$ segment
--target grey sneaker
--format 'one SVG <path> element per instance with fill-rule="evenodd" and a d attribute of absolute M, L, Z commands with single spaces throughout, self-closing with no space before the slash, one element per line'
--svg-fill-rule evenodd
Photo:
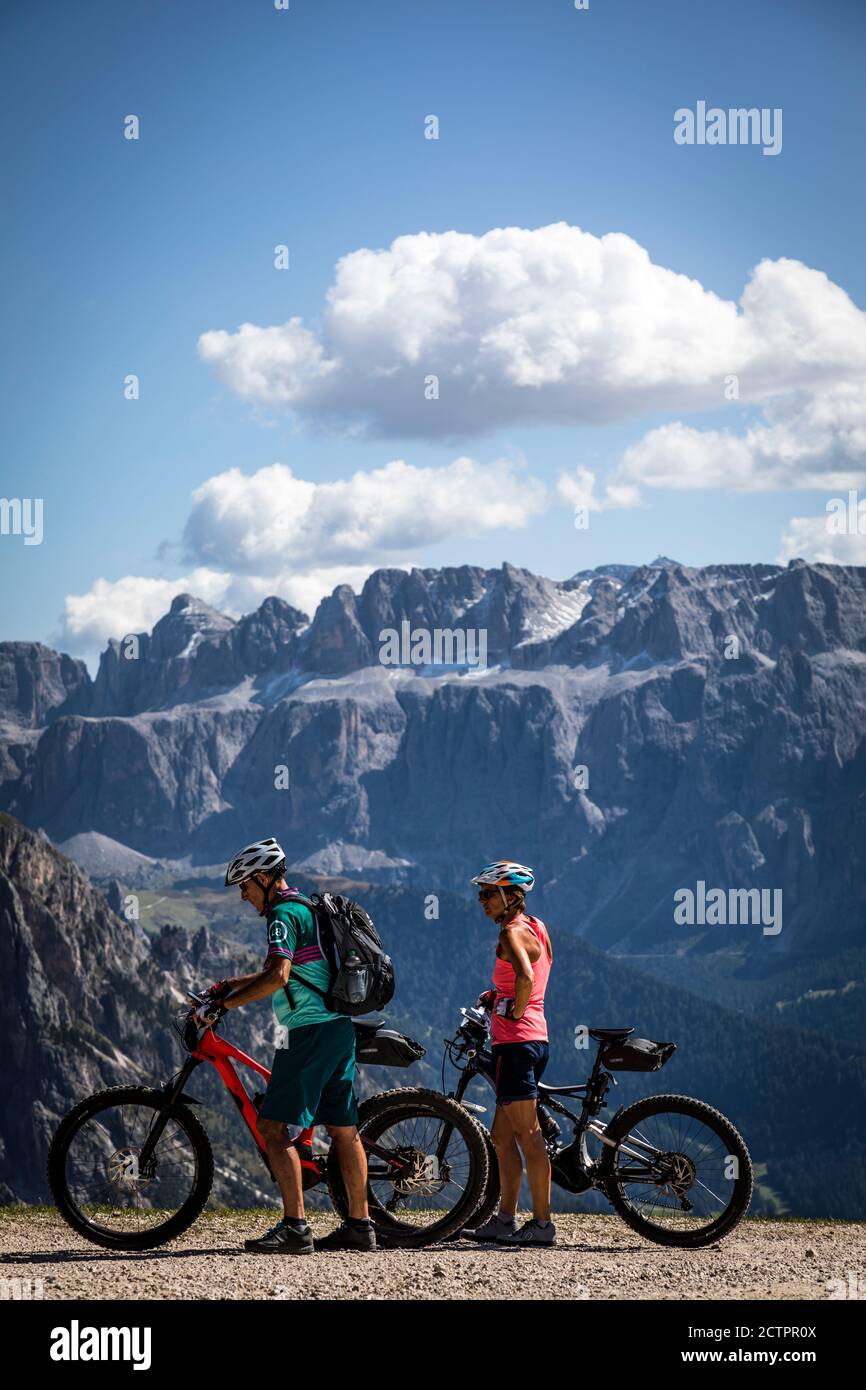
<path fill-rule="evenodd" d="M 480 1226 L 474 1229 L 465 1229 L 461 1232 L 462 1236 L 479 1242 L 494 1243 L 506 1236 L 514 1236 L 518 1230 L 515 1218 L 503 1218 L 497 1213 Z"/>
<path fill-rule="evenodd" d="M 549 1220 L 543 1227 L 537 1220 L 531 1219 L 513 1233 L 506 1233 L 496 1237 L 497 1243 L 520 1247 L 542 1247 L 555 1245 L 556 1237 L 555 1224 Z"/>

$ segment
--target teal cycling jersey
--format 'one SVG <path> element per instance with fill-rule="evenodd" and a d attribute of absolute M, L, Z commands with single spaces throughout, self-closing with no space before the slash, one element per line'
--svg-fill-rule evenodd
<path fill-rule="evenodd" d="M 288 890 L 284 890 L 278 897 L 268 916 L 266 963 L 277 956 L 289 959 L 292 963 L 288 989 L 292 1001 L 291 1006 L 285 990 L 281 986 L 272 996 L 274 1014 L 278 1023 L 289 1030 L 296 1028 L 329 1021 L 344 1016 L 327 1008 L 320 994 L 304 985 L 307 979 L 319 990 L 327 992 L 331 984 L 331 970 L 323 952 L 315 918 L 311 910 Z"/>

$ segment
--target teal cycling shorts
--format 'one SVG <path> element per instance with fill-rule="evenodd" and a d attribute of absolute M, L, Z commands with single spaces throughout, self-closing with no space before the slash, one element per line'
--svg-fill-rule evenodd
<path fill-rule="evenodd" d="M 276 1051 L 269 1083 L 258 1112 L 261 1118 L 283 1122 L 299 1131 L 311 1125 L 355 1126 L 358 1118 L 354 1089 L 355 1069 L 355 1031 L 351 1018 L 341 1018 L 288 1030 L 288 1047 Z"/>

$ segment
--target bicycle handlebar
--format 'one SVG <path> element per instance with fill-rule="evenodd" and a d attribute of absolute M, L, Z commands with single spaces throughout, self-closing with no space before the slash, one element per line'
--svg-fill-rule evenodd
<path fill-rule="evenodd" d="M 187 998 L 191 1000 L 194 1006 L 189 1015 L 196 1014 L 202 1005 L 207 1005 L 205 1013 L 202 1017 L 207 1017 L 208 1021 L 203 1027 L 213 1027 L 219 1022 L 226 1012 L 219 999 L 212 996 L 208 998 L 209 991 L 199 994 L 187 989 Z"/>

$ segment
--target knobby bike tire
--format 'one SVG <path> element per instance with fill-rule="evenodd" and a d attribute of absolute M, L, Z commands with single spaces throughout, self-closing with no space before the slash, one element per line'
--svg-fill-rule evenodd
<path fill-rule="evenodd" d="M 488 1178 L 488 1142 L 483 1129 L 471 1114 L 455 1101 L 436 1092 L 422 1088 L 400 1088 L 369 1098 L 359 1107 L 358 1128 L 362 1137 L 366 1131 L 381 1133 L 390 1121 L 430 1116 L 452 1122 L 465 1142 L 470 1159 L 470 1176 L 462 1197 L 440 1220 L 420 1229 L 398 1220 L 385 1210 L 368 1184 L 369 1215 L 383 1244 L 403 1248 L 418 1248 L 442 1240 L 466 1226 L 484 1196 Z M 344 1219 L 348 1213 L 348 1202 L 338 1162 L 333 1147 L 328 1156 L 325 1173 L 329 1193 L 335 1208 Z"/>
<path fill-rule="evenodd" d="M 197 1163 L 196 1182 L 187 1200 L 167 1221 L 144 1232 L 111 1233 L 87 1221 L 79 1211 L 69 1191 L 66 1175 L 66 1160 L 70 1143 L 85 1122 L 102 1112 L 123 1104 L 144 1106 L 159 1111 L 166 1105 L 164 1092 L 141 1086 L 119 1086 L 96 1093 L 75 1106 L 62 1120 L 50 1144 L 47 1161 L 47 1181 L 58 1210 L 68 1224 L 90 1242 L 108 1249 L 138 1251 L 155 1248 L 175 1238 L 189 1228 L 201 1213 L 211 1189 L 214 1169 L 212 1149 L 205 1130 L 196 1116 L 185 1104 L 175 1104 L 170 1111 L 170 1118 L 182 1128 L 190 1141 Z"/>
<path fill-rule="evenodd" d="M 488 1151 L 488 1178 L 484 1194 L 481 1202 L 473 1215 L 471 1225 L 474 1227 L 483 1225 L 493 1214 L 498 1208 L 501 1192 L 498 1161 L 495 1148 L 489 1134 L 485 1129 L 485 1135 Z"/>
<path fill-rule="evenodd" d="M 705 1122 L 712 1120 L 714 1129 L 721 1133 L 730 1153 L 738 1159 L 738 1176 L 735 1181 L 732 1201 L 718 1219 L 697 1233 L 667 1231 L 642 1218 L 624 1199 L 621 1185 L 611 1177 L 616 1151 L 606 1147 L 600 1170 L 606 1194 L 617 1213 L 632 1230 L 657 1244 L 688 1249 L 702 1248 L 715 1243 L 731 1232 L 745 1214 L 751 1199 L 753 1176 L 751 1160 L 744 1141 L 732 1123 L 720 1112 L 708 1104 L 689 1097 L 674 1095 L 657 1095 L 647 1097 L 627 1108 L 608 1129 L 608 1136 L 614 1139 L 623 1138 L 634 1126 L 654 1113 L 671 1112 L 690 1116 Z"/>
<path fill-rule="evenodd" d="M 464 1229 L 476 1229 L 485 1224 L 498 1208 L 501 1192 L 498 1161 L 495 1148 L 489 1132 L 481 1125 L 485 1138 L 488 1157 L 488 1177 L 480 1203 L 466 1224 Z M 459 1239 L 462 1232 L 458 1230 L 447 1239 L 451 1240 Z"/>

